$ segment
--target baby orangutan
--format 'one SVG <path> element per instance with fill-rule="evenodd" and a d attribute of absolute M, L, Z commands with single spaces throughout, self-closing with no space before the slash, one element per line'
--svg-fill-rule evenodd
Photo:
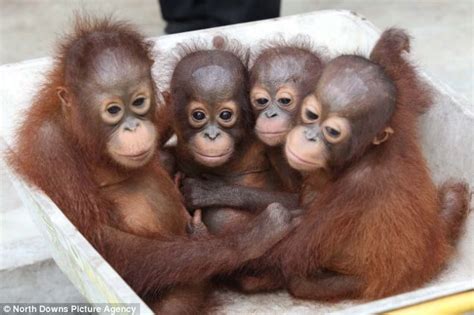
<path fill-rule="evenodd" d="M 301 172 L 304 177 L 303 199 L 307 205 L 301 226 L 275 248 L 273 259 L 280 259 L 290 293 L 298 298 L 324 300 L 338 300 L 348 298 L 374 299 L 414 289 L 434 277 L 447 262 L 469 209 L 469 193 L 467 185 L 461 182 L 446 182 L 438 190 L 433 183 L 418 143 L 417 120 L 419 113 L 426 110 L 432 102 L 430 93 L 418 78 L 414 69 L 401 55 L 402 51 L 410 49 L 408 36 L 402 30 L 390 29 L 383 33 L 376 45 L 369 60 L 358 56 L 349 55 L 336 58 L 325 67 L 314 94 L 301 108 L 297 125 L 288 135 L 285 150 L 290 165 Z M 326 173 L 327 180 L 321 184 L 321 176 Z"/>

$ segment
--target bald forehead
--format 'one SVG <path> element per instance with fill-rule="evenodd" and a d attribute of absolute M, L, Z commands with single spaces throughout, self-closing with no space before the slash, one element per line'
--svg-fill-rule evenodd
<path fill-rule="evenodd" d="M 204 94 L 214 94 L 221 95 L 224 97 L 228 94 L 232 92 L 234 83 L 236 79 L 232 72 L 228 69 L 224 67 L 217 65 L 209 65 L 198 68 L 191 74 L 191 78 L 190 83 L 192 86 L 194 91 Z"/>
<path fill-rule="evenodd" d="M 271 86 L 286 84 L 298 84 L 303 81 L 310 80 L 310 76 L 320 73 L 320 60 L 313 53 L 298 48 L 288 47 L 271 48 L 264 52 L 258 57 L 254 66 L 251 72 L 252 84 L 260 84 L 268 87 Z"/>
<path fill-rule="evenodd" d="M 330 107 L 331 111 L 359 110 L 363 107 L 370 108 L 387 102 L 391 103 L 395 93 L 393 84 L 385 75 L 380 67 L 363 58 L 354 56 L 345 56 L 337 58 L 328 64 L 323 73 L 318 84 L 317 92 L 318 96 L 322 103 Z"/>
<path fill-rule="evenodd" d="M 176 88 L 183 88 L 188 87 L 193 95 L 202 98 L 228 98 L 232 96 L 236 90 L 244 88 L 246 74 L 244 66 L 238 57 L 228 52 L 220 51 L 200 51 L 184 57 L 178 64 L 173 75 L 173 81 Z"/>
<path fill-rule="evenodd" d="M 122 88 L 138 82 L 150 76 L 150 68 L 144 60 L 140 60 L 136 57 L 129 54 L 122 49 L 106 48 L 92 60 L 91 68 L 90 72 L 91 76 L 91 81 L 103 88 Z"/>

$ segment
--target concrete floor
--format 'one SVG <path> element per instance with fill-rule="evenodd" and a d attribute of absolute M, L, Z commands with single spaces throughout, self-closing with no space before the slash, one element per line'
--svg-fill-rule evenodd
<path fill-rule="evenodd" d="M 282 15 L 295 14 L 323 9 L 347 9 L 355 11 L 365 16 L 381 29 L 395 25 L 409 30 L 413 37 L 413 53 L 420 66 L 433 77 L 449 85 L 454 91 L 458 92 L 468 105 L 473 109 L 474 71 L 473 67 L 474 53 L 474 1 L 431 1 L 427 0 L 412 2 L 407 1 L 323 0 L 282 0 Z M 163 34 L 164 22 L 161 17 L 157 0 L 110 0 L 104 1 L 82 0 L 0 0 L 0 64 L 11 63 L 52 54 L 55 40 L 67 29 L 75 11 L 83 10 L 96 15 L 108 15 L 112 14 L 118 18 L 127 19 L 138 25 L 147 36 L 158 36 Z M 23 240 L 37 234 L 32 224 L 26 224 L 27 216 L 16 195 L 7 182 L 0 167 L 1 184 L 0 193 L 0 246 L 5 240 L 14 241 Z M 66 291 L 74 301 L 78 294 L 65 277 L 60 278 L 50 286 L 40 285 L 38 281 L 22 287 L 17 280 L 12 281 L 23 291 L 13 290 L 5 285 L 0 287 L 1 296 L 7 299 L 3 301 L 18 302 L 29 296 L 26 292 L 37 295 L 38 301 L 47 296 L 52 296 L 52 301 L 62 302 Z M 48 264 L 49 272 L 53 275 L 55 266 L 51 261 L 43 264 Z M 39 273 L 31 273 L 33 278 L 44 279 Z M 0 266 L 6 265 L 6 259 L 1 259 Z M 7 280 L 4 276 L 0 271 L 0 278 Z M 21 224 L 15 219 L 21 216 Z M 11 279 L 16 274 L 8 273 Z M 42 248 L 34 244 L 35 249 Z M 6 252 L 2 250 L 1 256 Z"/>

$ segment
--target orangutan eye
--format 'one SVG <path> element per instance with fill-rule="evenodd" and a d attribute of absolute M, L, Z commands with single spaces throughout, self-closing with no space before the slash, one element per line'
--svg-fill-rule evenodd
<path fill-rule="evenodd" d="M 280 98 L 279 97 L 278 102 L 283 105 L 288 105 L 290 104 L 292 100 L 289 98 Z"/>
<path fill-rule="evenodd" d="M 226 121 L 231 119 L 232 117 L 232 113 L 229 111 L 224 111 L 222 112 L 221 112 L 219 116 L 221 119 Z"/>
<path fill-rule="evenodd" d="M 138 106 L 136 107 L 143 105 L 145 101 L 145 98 L 144 97 L 140 97 L 140 98 L 135 99 L 132 104 L 134 106 Z"/>
<path fill-rule="evenodd" d="M 307 109 L 305 112 L 306 118 L 309 120 L 313 121 L 318 119 L 319 117 L 319 115 Z"/>
<path fill-rule="evenodd" d="M 111 106 L 107 108 L 107 112 L 113 115 L 117 114 L 121 111 L 121 107 L 117 106 Z"/>
<path fill-rule="evenodd" d="M 200 111 L 196 111 L 192 113 L 193 120 L 194 119 L 198 121 L 200 121 L 206 118 L 206 116 L 204 112 Z"/>
<path fill-rule="evenodd" d="M 266 98 L 259 98 L 257 99 L 256 100 L 257 104 L 262 105 L 262 106 L 267 104 L 268 103 L 268 99 Z"/>
<path fill-rule="evenodd" d="M 325 129 L 329 136 L 334 137 L 332 138 L 336 138 L 340 136 L 341 134 L 341 132 L 333 128 L 326 126 Z"/>

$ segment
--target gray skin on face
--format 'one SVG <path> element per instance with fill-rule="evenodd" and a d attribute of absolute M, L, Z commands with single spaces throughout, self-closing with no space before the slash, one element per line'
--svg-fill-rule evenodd
<path fill-rule="evenodd" d="M 208 111 L 209 119 L 196 136 L 202 136 L 214 141 L 221 133 L 228 133 L 237 145 L 243 133 L 242 124 L 247 115 L 242 113 L 245 107 L 249 111 L 247 95 L 247 82 L 245 66 L 237 56 L 230 52 L 219 50 L 205 50 L 191 53 L 180 60 L 174 71 L 171 86 L 172 95 L 176 104 L 175 109 L 177 114 L 180 118 L 175 121 L 179 125 L 178 132 L 178 137 L 183 137 L 183 142 L 187 143 L 196 133 L 196 128 L 189 128 L 187 108 L 192 101 L 196 101 L 205 105 Z M 217 111 L 223 103 L 233 100 L 236 104 L 237 122 L 229 128 L 225 128 L 220 125 L 216 118 Z"/>
<path fill-rule="evenodd" d="M 201 101 L 212 104 L 217 102 L 231 99 L 242 86 L 235 83 L 244 82 L 241 71 L 232 71 L 232 69 L 239 69 L 244 70 L 240 60 L 236 56 L 229 52 L 213 50 L 207 51 L 199 51 L 191 54 L 183 58 L 176 67 L 174 74 L 180 74 L 172 79 L 176 80 L 175 86 L 179 86 L 184 88 L 187 95 L 197 98 Z"/>
<path fill-rule="evenodd" d="M 266 50 L 258 57 L 251 71 L 251 84 L 252 88 L 256 86 L 263 88 L 268 92 L 271 97 L 268 106 L 258 114 L 263 115 L 270 119 L 278 117 L 282 119 L 292 120 L 297 107 L 304 97 L 313 91 L 320 75 L 322 66 L 320 59 L 312 53 L 303 49 L 292 47 L 278 47 Z M 290 108 L 280 102 L 276 96 L 279 89 L 284 86 L 289 87 L 293 90 L 293 94 L 295 105 Z"/>
<path fill-rule="evenodd" d="M 116 85 L 129 76 L 136 76 L 141 74 L 148 69 L 144 64 L 136 62 L 136 58 L 133 58 L 123 51 L 123 49 L 119 49 L 107 48 L 98 55 L 94 60 L 92 67 L 96 77 L 94 78 L 100 83 L 112 85 Z"/>
<path fill-rule="evenodd" d="M 88 80 L 82 80 L 85 82 L 79 86 L 80 91 L 87 103 L 97 105 L 105 98 L 114 96 L 118 97 L 124 102 L 129 102 L 135 91 L 141 87 L 150 90 L 152 87 L 150 68 L 145 62 L 127 53 L 122 49 L 118 49 L 108 48 L 95 57 L 92 61 L 87 76 Z"/>
<path fill-rule="evenodd" d="M 272 97 L 269 106 L 261 113 L 270 118 L 277 116 L 291 116 L 289 112 L 281 108 L 282 104 L 279 104 L 276 95 L 279 88 L 285 85 L 291 87 L 298 92 L 297 86 L 302 83 L 298 75 L 299 74 L 303 73 L 303 64 L 297 60 L 294 56 L 288 55 L 278 55 L 257 69 L 258 74 L 256 82 L 258 85 L 264 87 Z M 296 94 L 294 97 L 301 98 L 301 95 Z"/>
<path fill-rule="evenodd" d="M 293 85 L 300 82 L 302 80 L 301 76 L 304 72 L 304 62 L 294 55 L 282 54 L 276 54 L 263 62 L 256 65 L 253 71 L 258 72 L 256 82 L 268 88 L 270 93 L 276 93 L 277 88 L 282 85 L 287 84 Z"/>
<path fill-rule="evenodd" d="M 196 69 L 192 74 L 190 84 L 199 95 L 209 100 L 224 100 L 230 98 L 232 93 L 233 78 L 232 74 L 229 70 L 218 65 L 209 65 Z"/>
<path fill-rule="evenodd" d="M 81 98 L 81 106 L 73 106 L 73 112 L 83 120 L 82 125 L 90 125 L 90 138 L 101 138 L 96 141 L 102 143 L 101 147 L 109 147 L 113 148 L 124 147 L 123 141 L 121 137 L 124 133 L 128 135 L 137 133 L 136 142 L 129 136 L 125 147 L 137 151 L 138 146 L 144 148 L 152 147 L 156 137 L 156 131 L 149 117 L 151 109 L 143 113 L 137 113 L 135 107 L 132 111 L 132 102 L 138 98 L 145 97 L 147 105 L 153 103 L 154 93 L 149 64 L 119 48 L 107 48 L 96 56 L 90 62 L 86 78 L 78 88 Z M 119 121 L 113 124 L 107 123 L 101 118 L 104 110 L 104 104 L 115 104 L 119 106 L 122 117 Z M 149 144 L 143 143 L 145 135 L 150 140 Z M 104 135 L 99 137 L 96 135 Z"/>
<path fill-rule="evenodd" d="M 118 48 L 107 48 L 100 52 L 90 63 L 88 67 L 87 78 L 86 84 L 99 85 L 107 90 L 115 90 L 128 91 L 132 89 L 133 85 L 140 81 L 145 77 L 150 76 L 150 66 L 145 60 L 141 60 L 136 56 L 134 56 L 126 51 L 122 48 L 116 47 Z"/>
<path fill-rule="evenodd" d="M 345 141 L 336 145 L 332 145 L 327 142 L 318 124 L 308 125 L 305 133 L 306 137 L 310 142 L 316 140 L 325 142 L 331 155 L 330 160 L 335 164 L 342 164 L 346 161 L 351 159 L 355 154 L 362 153 L 380 131 L 386 126 L 394 111 L 396 91 L 394 85 L 379 66 L 361 57 L 355 56 L 341 56 L 330 62 L 326 67 L 317 86 L 317 97 L 322 106 L 325 118 L 330 114 L 346 118 L 350 121 L 351 129 L 351 136 Z"/>

